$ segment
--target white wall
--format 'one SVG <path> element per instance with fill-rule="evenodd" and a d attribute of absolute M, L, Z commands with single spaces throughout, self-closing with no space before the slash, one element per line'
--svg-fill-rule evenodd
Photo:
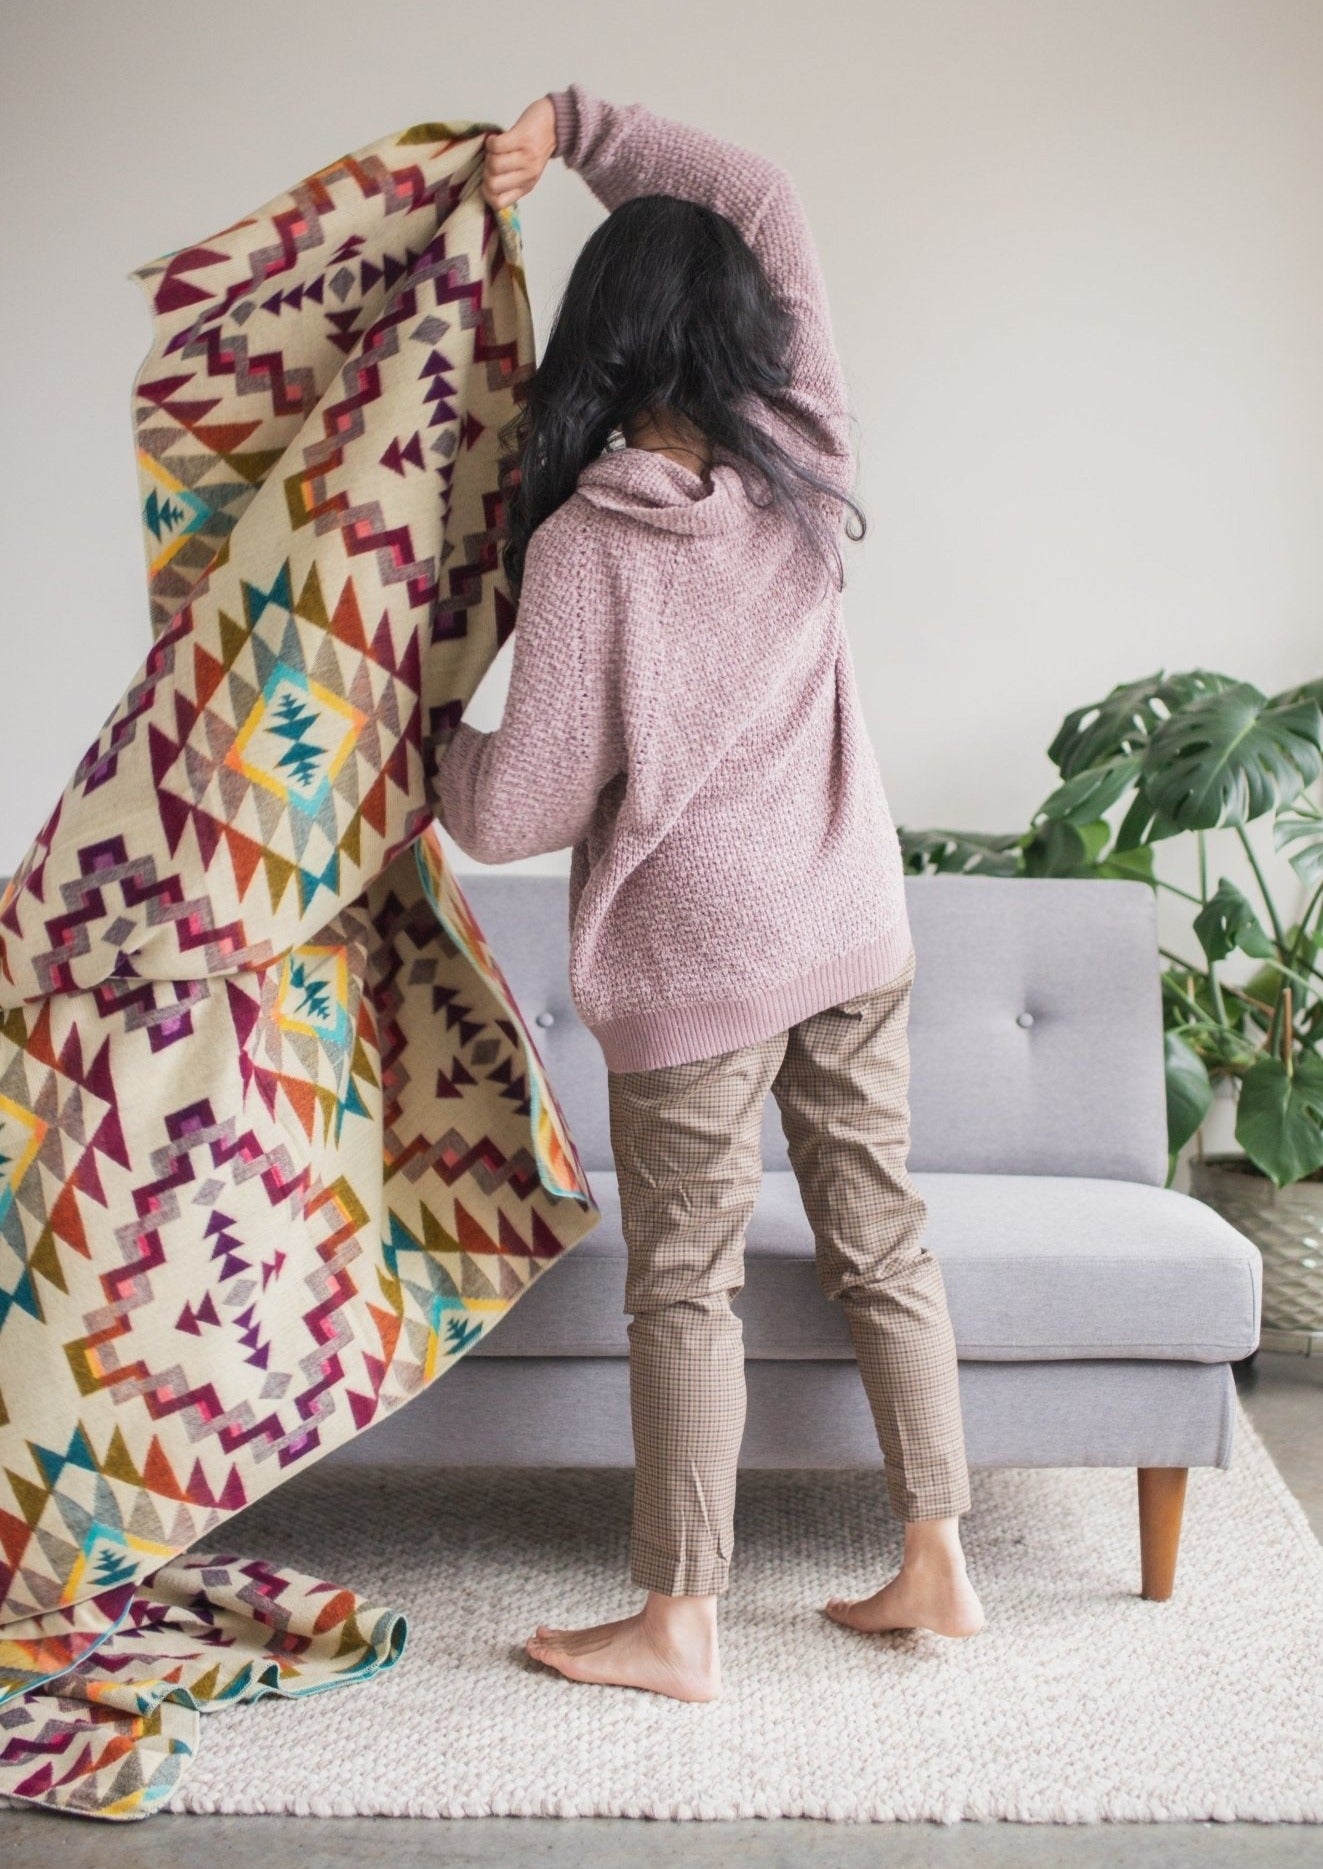
<path fill-rule="evenodd" d="M 848 619 L 869 721 L 898 822 L 1016 829 L 1054 777 L 1042 751 L 1067 709 L 1156 667 L 1218 667 L 1270 690 L 1323 672 L 1323 0 L 823 0 L 803 9 L 766 0 L 671 0 L 663 10 L 565 0 L 504 0 L 490 12 L 411 0 L 228 1 L 226 7 L 14 0 L 3 11 L 3 346 L 7 446 L 0 461 L 0 874 L 12 869 L 140 659 L 148 639 L 129 422 L 129 384 L 147 343 L 144 308 L 127 270 L 228 223 L 313 168 L 398 126 L 448 114 L 509 122 L 532 96 L 575 79 L 617 101 L 638 99 L 766 151 L 794 171 L 815 223 L 859 426 L 867 541 L 847 549 Z M 579 179 L 555 164 L 521 211 L 540 336 L 578 246 L 601 213 Z M 509 646 L 473 704 L 478 725 L 498 720 Z"/>

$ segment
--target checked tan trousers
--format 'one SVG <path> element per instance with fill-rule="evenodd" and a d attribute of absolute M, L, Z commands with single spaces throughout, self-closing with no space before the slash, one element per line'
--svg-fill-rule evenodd
<path fill-rule="evenodd" d="M 909 1177 L 908 1010 L 916 959 L 914 951 L 891 983 L 821 1010 L 770 1039 L 693 1062 L 608 1074 L 610 1124 L 626 1241 L 630 1395 L 636 1462 L 630 1548 L 631 1580 L 666 1595 L 725 1593 L 732 1554 L 737 1461 L 746 1415 L 742 1320 L 730 1308 L 743 1286 L 745 1233 L 761 1182 L 761 1117 L 769 1088 L 778 1103 L 790 1161 L 814 1238 L 817 1274 L 827 1299 L 842 1303 L 883 1455 L 890 1504 L 901 1520 L 947 1517 L 968 1511 L 970 1502 L 954 1339 L 940 1267 L 923 1242 L 927 1206 Z"/>

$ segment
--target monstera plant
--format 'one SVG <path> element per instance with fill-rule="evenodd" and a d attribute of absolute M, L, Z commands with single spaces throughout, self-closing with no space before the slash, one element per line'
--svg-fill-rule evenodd
<path fill-rule="evenodd" d="M 1237 1140 L 1253 1165 L 1280 1187 L 1323 1169 L 1323 973 L 1318 966 L 1323 935 L 1323 808 L 1310 791 L 1323 774 L 1323 679 L 1269 698 L 1252 685 L 1207 670 L 1128 682 L 1067 716 L 1047 752 L 1062 779 L 1019 834 L 899 830 L 907 869 L 1008 875 L 1136 878 L 1186 899 L 1193 908 L 1194 959 L 1163 950 L 1170 1153 L 1174 1158 L 1208 1113 L 1219 1076 L 1238 1080 Z M 1308 894 L 1304 912 L 1288 925 L 1245 828 L 1272 813 L 1274 843 Z M 1229 829 L 1241 844 L 1257 889 L 1258 905 L 1225 875 L 1210 883 L 1208 832 Z M 1198 840 L 1198 894 L 1157 873 L 1155 846 L 1183 833 Z M 1249 982 L 1234 986 L 1218 969 L 1237 950 L 1260 963 Z"/>
<path fill-rule="evenodd" d="M 1311 1333 L 1323 1349 L 1323 865 L 1323 679 L 1268 696 L 1250 683 L 1200 669 L 1128 682 L 1067 716 L 1047 750 L 1061 780 L 1018 834 L 899 830 L 907 869 L 984 874 L 1138 879 L 1186 900 L 1192 913 L 1192 954 L 1162 949 L 1170 1181 L 1180 1149 L 1205 1120 L 1220 1079 L 1236 1098 L 1235 1137 L 1244 1155 L 1210 1158 L 1192 1168 L 1192 1190 L 1222 1209 L 1265 1248 L 1265 1326 L 1270 1319 L 1268 1250 L 1286 1255 L 1291 1319 L 1277 1327 Z M 1196 892 L 1159 873 L 1157 847 L 1179 836 L 1196 842 Z M 1253 881 L 1251 896 L 1209 861 L 1215 833 L 1237 841 Z M 1267 874 L 1246 827 L 1270 818 L 1275 862 Z M 1227 978 L 1227 963 L 1244 973 L 1243 955 L 1257 965 L 1239 984 Z M 1281 906 L 1287 891 L 1303 905 L 1292 916 Z M 1282 1190 L 1296 1190 L 1297 1204 L 1285 1213 Z"/>

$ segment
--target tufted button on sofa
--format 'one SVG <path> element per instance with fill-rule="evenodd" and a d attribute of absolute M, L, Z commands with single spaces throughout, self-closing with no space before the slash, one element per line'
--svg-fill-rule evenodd
<path fill-rule="evenodd" d="M 971 1467 L 1104 1465 L 1137 1469 L 1142 1595 L 1171 1595 L 1187 1469 L 1230 1465 L 1236 1404 L 1231 1364 L 1258 1346 L 1262 1264 L 1256 1247 L 1204 1204 L 1168 1188 L 1159 970 L 1154 895 L 1142 882 L 922 876 L 906 880 L 917 965 L 910 1010 L 912 1175 L 929 1208 L 928 1243 L 941 1262 L 959 1352 L 962 1408 Z M 565 879 L 482 871 L 464 878 L 464 890 L 532 1027 L 603 1213 L 599 1227 L 527 1290 L 500 1323 L 434 1386 L 328 1459 L 510 1464 L 632 1465 L 622 1241 L 601 1052 L 568 1001 Z M 747 1235 L 746 1284 L 734 1307 L 743 1319 L 749 1404 L 741 1463 L 756 1467 L 877 1466 L 881 1458 L 842 1313 L 823 1297 L 774 1098 L 764 1113 L 763 1188 Z"/>

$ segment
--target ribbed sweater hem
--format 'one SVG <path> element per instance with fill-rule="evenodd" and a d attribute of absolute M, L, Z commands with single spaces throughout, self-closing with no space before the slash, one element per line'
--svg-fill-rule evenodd
<path fill-rule="evenodd" d="M 822 959 L 801 974 L 760 991 L 686 1005 L 665 1006 L 596 1023 L 584 1020 L 600 1044 L 608 1071 L 644 1070 L 716 1055 L 770 1038 L 824 1008 L 889 983 L 902 970 L 913 948 L 908 916 L 903 912 L 879 937 L 861 947 Z"/>

